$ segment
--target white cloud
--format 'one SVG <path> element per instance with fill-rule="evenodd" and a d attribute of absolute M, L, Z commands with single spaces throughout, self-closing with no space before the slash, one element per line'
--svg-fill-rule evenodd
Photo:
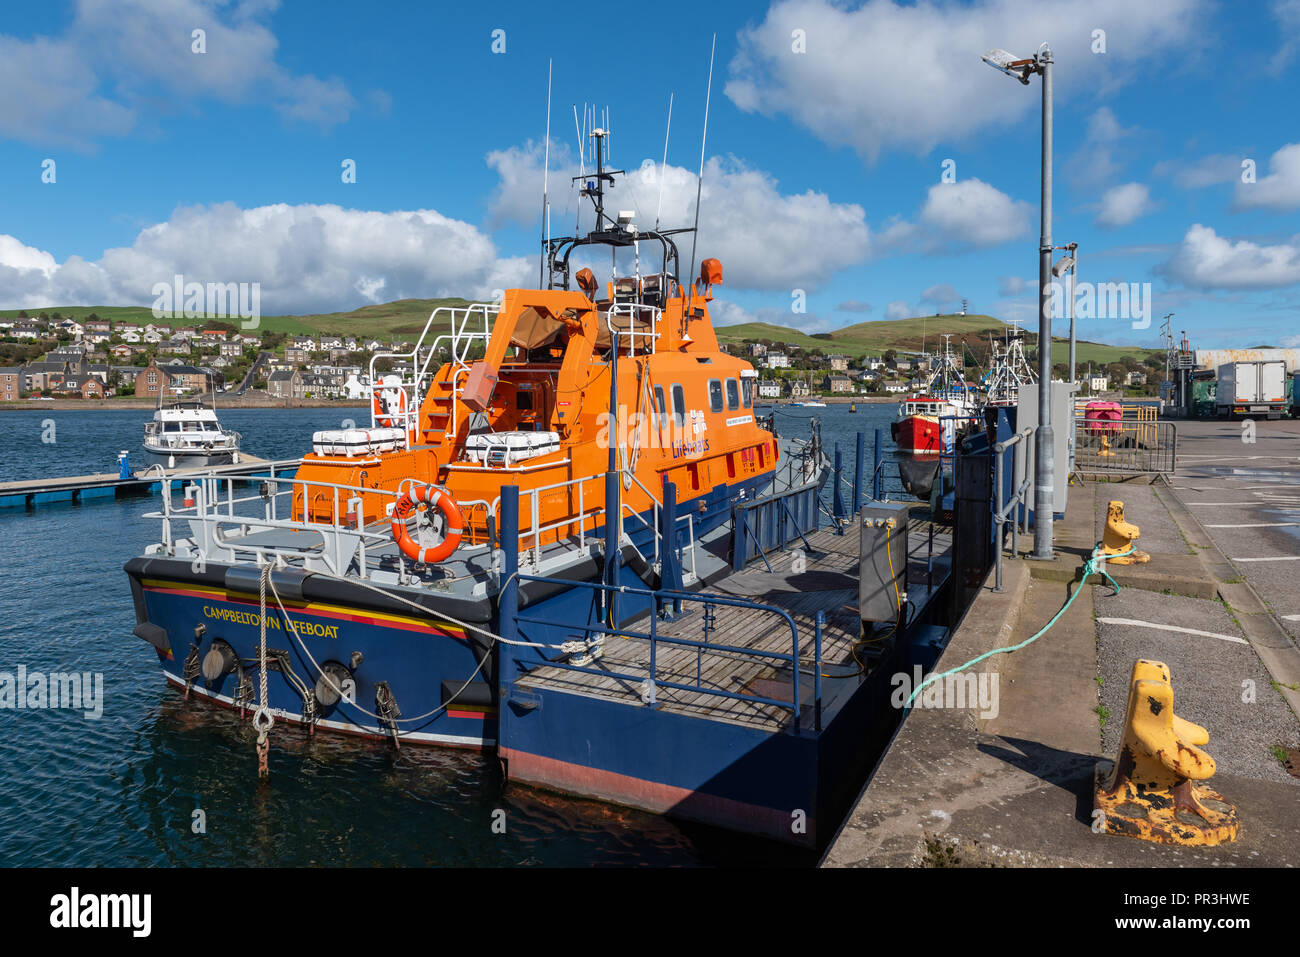
<path fill-rule="evenodd" d="M 1278 74 L 1282 71 L 1300 48 L 1300 0 L 1274 0 L 1272 7 L 1273 15 L 1278 22 L 1282 43 L 1270 64 L 1271 71 Z"/>
<path fill-rule="evenodd" d="M 1084 142 L 1066 164 L 1065 175 L 1068 180 L 1084 185 L 1096 185 L 1111 181 L 1118 176 L 1122 164 L 1114 158 L 1125 139 L 1131 138 L 1139 131 L 1135 128 L 1126 128 L 1121 125 L 1111 108 L 1103 106 L 1095 111 L 1089 119 Z"/>
<path fill-rule="evenodd" d="M 453 296 L 488 298 L 494 290 L 535 280 L 536 259 L 500 258 L 492 240 L 471 224 L 447 218 L 433 210 L 381 212 L 347 209 L 334 205 L 273 205 L 246 209 L 227 203 L 178 208 L 168 221 L 142 229 L 131 246 L 106 250 L 98 262 L 89 263 L 74 256 L 60 266 L 51 255 L 24 245 L 12 237 L 0 236 L 0 307 L 14 308 L 53 305 L 151 304 L 153 286 L 181 273 L 189 282 L 260 282 L 262 312 L 270 314 L 342 310 L 380 300 Z"/>
<path fill-rule="evenodd" d="M 705 165 L 696 264 L 708 256 L 722 260 L 726 287 L 765 290 L 818 289 L 839 271 L 866 261 L 872 250 L 871 234 L 861 205 L 835 202 L 824 192 L 782 193 L 776 178 L 735 158 L 711 157 Z M 694 219 L 697 178 L 694 170 L 654 163 L 631 170 L 606 197 L 607 213 L 631 208 L 637 225 L 645 230 L 654 227 L 656 210 L 665 229 L 691 225 Z M 525 226 L 539 223 L 542 176 L 542 143 L 489 152 L 485 161 L 498 172 L 499 182 L 490 204 L 489 219 L 494 222 L 512 221 Z M 566 194 L 569 176 L 577 174 L 570 151 L 553 146 L 551 176 Z M 691 236 L 687 233 L 676 237 L 681 255 L 680 269 L 685 282 L 690 265 Z M 572 229 L 572 219 L 557 217 L 558 196 L 552 195 L 552 233 Z M 591 228 L 591 205 L 583 199 L 582 230 Z"/>
<path fill-rule="evenodd" d="M 784 114 L 832 146 L 849 146 L 872 162 L 887 147 L 925 154 L 938 144 L 959 140 L 1025 119 L 1038 110 L 1037 89 L 1027 90 L 981 63 L 978 56 L 995 45 L 1030 57 L 1045 38 L 1057 38 L 1055 85 L 1059 103 L 1067 102 L 1075 91 L 1089 92 L 1150 74 L 1153 59 L 1205 42 L 1204 15 L 1209 5 L 1203 0 L 1098 0 L 1084 5 L 1070 0 L 986 0 L 970 6 L 944 0 L 903 5 L 887 0 L 871 0 L 853 8 L 826 0 L 782 0 L 772 5 L 762 22 L 742 29 L 725 92 L 739 109 L 768 116 Z M 1104 57 L 1091 53 L 1089 37 L 1099 25 L 1106 28 L 1108 43 Z M 804 30 L 807 53 L 792 53 L 792 32 Z"/>
<path fill-rule="evenodd" d="M 509 221 L 523 227 L 535 227 L 540 221 L 545 162 L 544 143 L 529 140 L 523 145 L 489 152 L 485 158 L 487 165 L 498 173 L 498 184 L 489 203 L 489 223 L 496 227 Z M 558 143 L 551 138 L 551 176 L 556 186 L 556 196 L 550 197 L 553 205 L 557 196 L 569 194 L 568 169 L 572 164 L 572 152 L 566 144 Z M 552 222 L 555 223 L 555 209 L 552 205 Z"/>
<path fill-rule="evenodd" d="M 913 309 L 906 301 L 892 301 L 887 304 L 884 316 L 886 320 L 895 320 L 909 318 L 916 316 L 919 310 Z"/>
<path fill-rule="evenodd" d="M 893 236 L 915 241 L 919 239 L 923 247 L 931 251 L 956 251 L 961 249 L 996 245 L 1023 237 L 1029 232 L 1033 207 L 1026 202 L 1014 200 L 994 187 L 976 178 L 969 178 L 955 183 L 931 185 L 919 216 L 919 227 L 911 229 L 896 227 Z"/>
<path fill-rule="evenodd" d="M 1004 276 L 998 278 L 999 288 L 999 295 L 1006 297 L 1013 297 L 1021 295 L 1027 289 L 1033 289 L 1036 285 L 1036 280 L 1028 280 L 1018 276 Z"/>
<path fill-rule="evenodd" d="M 941 308 L 958 302 L 961 298 L 955 288 L 950 283 L 942 283 L 931 286 L 922 292 L 920 299 L 922 303 L 927 303 Z"/>
<path fill-rule="evenodd" d="M 271 2 L 231 3 L 219 0 L 79 0 L 70 26 L 61 35 L 24 40 L 0 34 L 0 86 L 6 90 L 0 101 L 0 135 L 31 143 L 86 148 L 102 137 L 127 135 L 156 103 L 173 108 L 177 99 L 210 99 L 229 104 L 267 103 L 289 119 L 327 127 L 346 120 L 356 102 L 341 79 L 294 73 L 276 62 L 277 40 L 265 22 L 278 4 Z M 206 30 L 205 53 L 192 52 L 194 29 Z"/>
<path fill-rule="evenodd" d="M 1300 237 L 1293 238 L 1290 242 L 1276 245 L 1262 245 L 1246 240 L 1233 240 L 1218 236 L 1213 228 L 1195 224 L 1190 228 L 1173 256 L 1158 269 L 1163 274 L 1192 288 L 1205 290 L 1212 289 L 1239 290 L 1280 288 L 1300 282 Z"/>
<path fill-rule="evenodd" d="M 1151 199 L 1149 188 L 1143 183 L 1131 182 L 1108 189 L 1101 198 L 1096 222 L 1099 226 L 1113 228 L 1128 225 L 1153 210 L 1155 206 Z"/>
<path fill-rule="evenodd" d="M 854 299 L 850 299 L 840 303 L 837 307 L 837 311 L 855 313 L 870 313 L 873 308 L 872 304 L 864 301 Z"/>
<path fill-rule="evenodd" d="M 1236 180 L 1240 177 L 1242 160 L 1246 157 L 1221 154 L 1212 154 L 1190 163 L 1167 160 L 1156 164 L 1154 171 L 1158 177 L 1171 178 L 1176 185 L 1184 189 L 1198 189 Z"/>
<path fill-rule="evenodd" d="M 1277 212 L 1285 212 L 1300 208 L 1300 143 L 1286 145 L 1273 153 L 1269 161 L 1269 173 L 1253 183 L 1237 183 L 1233 206 L 1238 209 L 1265 209 Z"/>
<path fill-rule="evenodd" d="M 727 300 L 715 299 L 709 305 L 709 315 L 715 326 L 734 325 L 759 321 L 754 314 L 735 303 Z"/>

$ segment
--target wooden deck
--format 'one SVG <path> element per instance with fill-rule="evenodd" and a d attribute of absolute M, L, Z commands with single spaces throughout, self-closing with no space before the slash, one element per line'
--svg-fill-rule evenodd
<path fill-rule="evenodd" d="M 859 541 L 851 526 L 842 537 L 825 528 L 809 536 L 802 567 L 796 571 L 794 550 L 769 554 L 772 572 L 761 563 L 716 582 L 707 591 L 711 594 L 747 599 L 784 610 L 796 624 L 800 675 L 800 727 L 812 727 L 814 694 L 814 624 L 818 610 L 825 616 L 822 638 L 823 700 L 875 658 L 871 641 L 864 643 L 857 607 Z M 790 663 L 720 650 L 697 649 L 660 641 L 657 647 L 655 696 L 661 710 L 772 730 L 784 729 L 793 719 L 793 707 L 719 696 L 713 690 L 793 702 Z M 607 636 L 603 654 L 584 673 L 547 665 L 517 679 L 520 687 L 566 692 L 634 704 L 645 704 L 650 652 L 648 639 Z M 657 636 L 729 645 L 757 651 L 791 654 L 794 644 L 788 622 L 767 609 L 686 602 L 681 617 L 658 623 Z M 931 524 L 920 505 L 909 522 L 908 593 L 914 608 L 921 608 L 946 577 L 952 536 L 948 526 L 934 525 L 932 576 L 928 571 Z M 684 690 L 662 686 L 664 681 L 706 689 Z M 632 626 L 639 632 L 648 631 L 648 618 Z M 609 672 L 636 676 L 638 681 L 617 677 Z M 713 615 L 706 634 L 706 609 Z"/>

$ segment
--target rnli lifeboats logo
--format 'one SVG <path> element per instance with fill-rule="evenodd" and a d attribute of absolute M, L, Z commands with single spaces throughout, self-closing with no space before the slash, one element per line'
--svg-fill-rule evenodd
<path fill-rule="evenodd" d="M 672 444 L 672 455 L 673 459 L 682 458 L 698 458 L 705 454 L 709 451 L 709 439 L 703 439 L 694 441 L 686 441 Z"/>
<path fill-rule="evenodd" d="M 203 611 L 205 617 L 237 624 L 244 624 L 260 628 L 261 624 L 261 614 L 205 605 Z M 339 626 L 301 619 L 290 618 L 289 621 L 299 635 L 304 636 L 337 639 L 339 635 Z M 282 630 L 282 626 L 278 617 L 267 615 L 266 622 L 268 629 Z"/>

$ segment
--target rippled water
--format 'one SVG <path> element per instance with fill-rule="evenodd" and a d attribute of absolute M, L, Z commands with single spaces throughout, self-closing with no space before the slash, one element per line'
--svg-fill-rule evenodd
<path fill-rule="evenodd" d="M 0 865 L 582 865 L 807 864 L 812 856 L 786 847 L 620 808 L 515 786 L 504 789 L 495 760 L 476 753 L 362 743 L 325 736 L 311 743 L 298 732 L 273 735 L 270 782 L 258 785 L 251 728 L 226 712 L 188 702 L 165 684 L 152 649 L 130 633 L 135 620 L 123 563 L 157 537 L 156 524 L 139 518 L 159 500 L 145 498 L 42 506 L 32 511 L 0 509 L 0 672 L 90 672 L 104 675 L 104 714 L 96 721 L 67 710 L 0 710 Z M 0 480 L 112 471 L 118 449 L 130 449 L 136 459 L 147 410 L 89 412 L 37 410 L 0 413 L 10 455 L 0 466 Z M 243 432 L 246 451 L 271 458 L 299 455 L 315 429 L 332 428 L 364 409 L 223 410 L 222 422 Z M 789 415 L 820 415 L 827 439 L 845 442 L 846 464 L 852 461 L 852 430 L 887 423 L 893 406 L 860 406 L 858 415 L 835 406 L 818 410 L 789 409 Z M 206 834 L 193 834 L 194 809 L 205 812 Z M 493 833 L 494 810 L 505 810 L 506 834 Z M 791 435 L 803 424 L 784 418 Z"/>

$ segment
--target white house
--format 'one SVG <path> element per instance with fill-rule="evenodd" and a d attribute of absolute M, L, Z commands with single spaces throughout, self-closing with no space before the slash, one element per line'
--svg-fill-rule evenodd
<path fill-rule="evenodd" d="M 351 373 L 341 387 L 347 399 L 354 400 L 364 398 L 371 393 L 368 376 L 359 376 L 355 373 Z"/>
<path fill-rule="evenodd" d="M 784 353 L 773 351 L 764 356 L 764 367 L 770 369 L 789 368 L 789 359 Z"/>
<path fill-rule="evenodd" d="M 758 387 L 758 393 L 761 398 L 779 398 L 781 394 L 781 380 L 771 379 L 769 380 L 760 380 Z"/>

